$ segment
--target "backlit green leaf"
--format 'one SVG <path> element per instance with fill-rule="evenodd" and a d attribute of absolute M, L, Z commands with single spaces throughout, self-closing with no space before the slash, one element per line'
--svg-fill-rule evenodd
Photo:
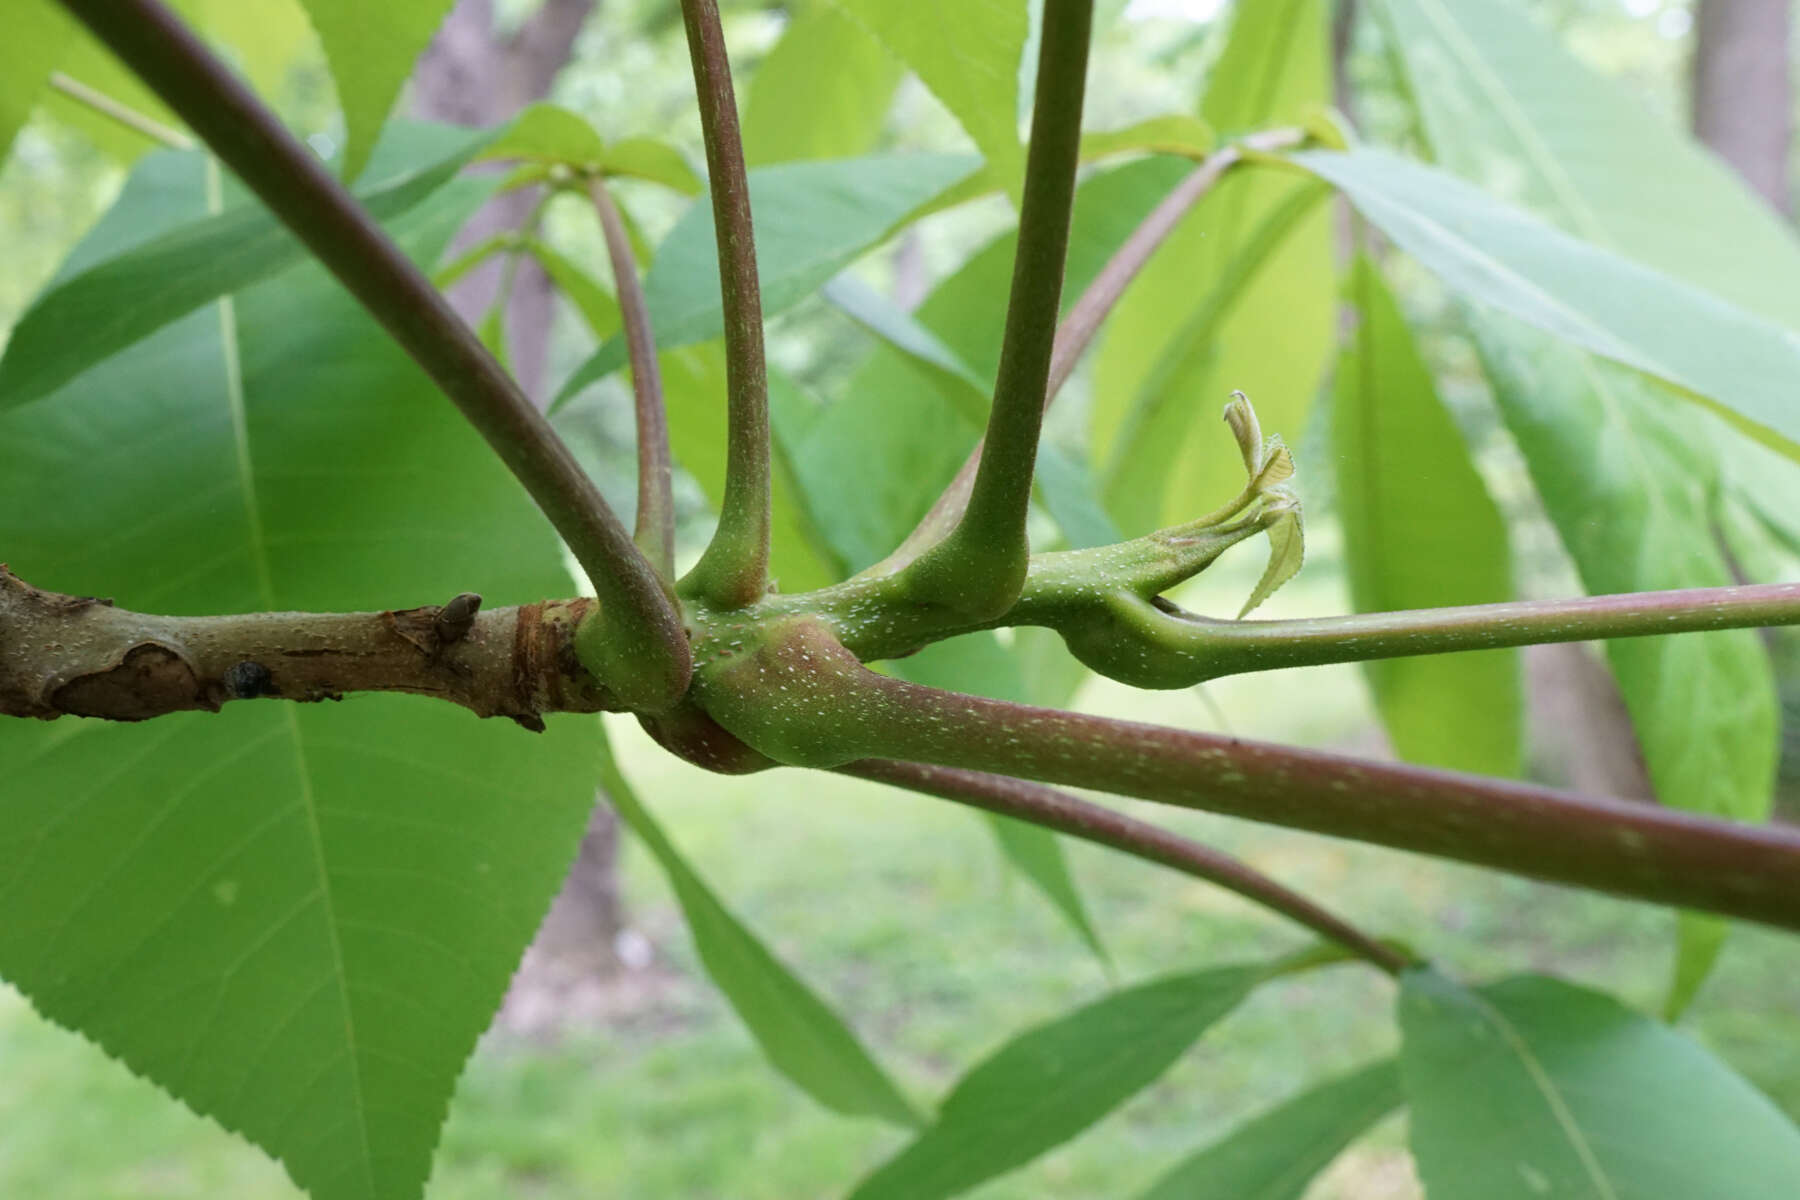
<path fill-rule="evenodd" d="M 751 76 L 742 128 L 747 162 L 754 166 L 796 160 L 846 158 L 866 154 L 875 147 L 903 71 L 900 63 L 872 33 L 829 0 L 818 0 L 798 8 L 780 39 Z"/>
<path fill-rule="evenodd" d="M 757 169 L 749 174 L 763 312 L 771 317 L 810 295 L 846 265 L 886 237 L 910 211 L 969 172 L 975 164 L 968 158 L 946 155 L 880 155 L 859 159 L 785 164 Z M 692 205 L 660 246 L 645 281 L 645 293 L 659 349 L 668 350 L 720 336 L 723 330 L 717 257 L 710 204 L 703 199 Z M 603 344 L 567 381 L 555 402 L 560 405 L 588 385 L 624 365 L 626 352 L 622 335 Z"/>
<path fill-rule="evenodd" d="M 1470 991 L 1430 971 L 1409 973 L 1400 997 L 1401 1075 L 1411 1116 L 1412 1145 L 1419 1173 L 1431 1200 L 1516 1200 L 1537 1196 L 1589 1200 L 1688 1200 L 1713 1196 L 1735 1200 L 1786 1200 L 1800 1176 L 1800 1133 L 1768 1099 L 1695 1043 L 1604 995 L 1544 977 L 1522 977 Z"/>
<path fill-rule="evenodd" d="M 34 109 L 54 67 L 58 64 L 75 33 L 72 22 L 52 0 L 15 0 L 6 14 L 6 36 L 0 39 L 0 162 L 4 162 L 14 138 Z"/>
<path fill-rule="evenodd" d="M 1301 181 L 1265 171 L 1235 170 L 1189 213 L 1129 288 L 1107 323 L 1094 368 L 1093 446 L 1108 507 L 1121 529 L 1134 533 L 1191 519 L 1227 500 L 1240 485 L 1233 447 L 1218 431 L 1216 414 L 1234 389 L 1254 396 L 1268 430 L 1297 439 L 1332 349 L 1336 295 L 1329 215 Z M 1295 122 L 1331 97 L 1326 6 L 1319 0 L 1274 0 L 1236 7 L 1224 52 L 1209 79 L 1201 114 L 1212 128 L 1231 133 Z"/>
<path fill-rule="evenodd" d="M 368 161 L 385 121 L 416 61 L 451 8 L 454 0 L 384 0 L 377 4 L 361 0 L 301 0 L 322 43 L 335 83 L 347 130 L 342 173 L 345 179 L 357 179 Z"/>
<path fill-rule="evenodd" d="M 1444 173 L 1380 150 L 1304 151 L 1290 157 L 1343 190 L 1369 220 L 1461 294 L 1506 312 L 1540 329 L 1673 384 L 1758 439 L 1791 455 L 1800 455 L 1800 407 L 1792 404 L 1792 390 L 1800 375 L 1800 336 L 1677 280 L 1554 229 Z"/>
<path fill-rule="evenodd" d="M 1370 612 L 1504 601 L 1513 598 L 1506 526 L 1472 463 L 1462 436 L 1443 405 L 1397 304 L 1367 258 L 1353 267 L 1350 289 L 1361 318 L 1353 342 L 1339 361 L 1332 426 L 1339 512 L 1342 516 L 1351 596 L 1357 611 Z M 1516 650 L 1489 651 L 1382 660 L 1364 664 L 1376 705 L 1396 752 L 1407 761 L 1497 775 L 1516 775 L 1520 765 L 1521 721 L 1520 666 Z"/>
<path fill-rule="evenodd" d="M 1024 154 L 1018 135 L 1019 69 L 1029 27 L 1026 3 L 1019 0 L 832 0 L 842 11 L 863 25 L 910 68 L 965 129 L 1016 201 L 1022 189 Z"/>

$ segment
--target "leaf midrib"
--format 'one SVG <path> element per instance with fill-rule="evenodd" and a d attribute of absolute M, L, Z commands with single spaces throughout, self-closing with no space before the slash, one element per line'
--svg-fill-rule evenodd
<path fill-rule="evenodd" d="M 282 704 L 282 719 L 292 744 L 300 796 L 314 867 L 343 1022 L 362 1172 L 370 1198 L 377 1195 L 361 1061 L 331 878 L 326 860 L 318 804 L 297 710 L 293 704 Z M 259 597 L 266 612 L 278 609 L 266 534 L 258 498 L 247 421 L 247 410 L 234 296 L 228 292 L 217 301 L 220 321 L 221 367 L 231 421 L 236 472 L 244 504 L 250 554 L 256 574 Z M 218 161 L 208 156 L 206 168 L 206 196 L 209 213 L 216 216 L 223 209 L 222 182 Z"/>

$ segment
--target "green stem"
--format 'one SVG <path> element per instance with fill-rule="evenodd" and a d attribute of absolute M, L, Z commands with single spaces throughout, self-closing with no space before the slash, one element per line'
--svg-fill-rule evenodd
<path fill-rule="evenodd" d="M 1527 601 L 1294 620 L 1232 621 L 1171 612 L 1136 597 L 1123 598 L 1111 608 L 1111 630 L 1093 629 L 1095 642 L 1112 635 L 1153 657 L 1159 682 L 1126 681 L 1153 687 L 1184 687 L 1228 675 L 1293 667 L 1551 643 L 1800 624 L 1800 584 L 1769 584 L 1606 595 L 1551 601 Z"/>
<path fill-rule="evenodd" d="M 68 9 L 152 89 L 288 226 L 428 373 L 519 479 L 570 547 L 595 586 L 604 619 L 583 641 L 587 661 L 629 708 L 647 710 L 665 708 L 685 691 L 691 665 L 680 617 L 653 569 L 551 427 L 415 264 L 395 245 L 338 181 L 170 11 L 155 0 L 61 0 Z"/>
<path fill-rule="evenodd" d="M 639 547 L 667 578 L 674 578 L 674 510 L 672 496 L 672 469 L 667 416 L 651 320 L 623 217 L 603 179 L 597 176 L 589 182 L 589 192 L 603 230 L 620 305 L 632 375 L 637 451 L 637 509 L 634 536 Z"/>
<path fill-rule="evenodd" d="M 1048 828 L 1151 861 L 1214 884 L 1311 929 L 1395 977 L 1414 964 L 1406 956 L 1238 860 L 1199 843 L 1061 791 L 1007 777 L 922 764 L 870 759 L 839 767 L 840 772 L 939 797 Z"/>
<path fill-rule="evenodd" d="M 830 768 L 868 757 L 890 757 L 1121 794 L 1429 854 L 1535 878 L 1800 930 L 1800 831 L 1774 826 L 1751 826 L 1635 803 L 1587 798 L 1536 786 L 1024 706 L 928 688 L 868 671 L 816 621 L 800 620 L 772 633 L 769 641 L 695 679 L 695 696 L 722 727 L 779 763 Z"/>
<path fill-rule="evenodd" d="M 728 440 L 726 477 L 718 527 L 698 563 L 683 582 L 683 590 L 718 608 L 737 608 L 756 602 L 766 590 L 771 527 L 771 452 L 761 306 L 747 174 L 730 71 L 716 0 L 681 0 L 702 123 L 719 260 L 727 364 Z"/>
<path fill-rule="evenodd" d="M 951 533 L 908 568 L 908 577 L 922 597 L 979 618 L 996 616 L 1012 604 L 1024 582 L 1029 554 L 1026 523 L 1059 315 L 1077 166 L 1092 17 L 1092 0 L 1045 0 L 1033 117 L 1011 291 L 993 402 L 980 461 L 964 513 Z"/>

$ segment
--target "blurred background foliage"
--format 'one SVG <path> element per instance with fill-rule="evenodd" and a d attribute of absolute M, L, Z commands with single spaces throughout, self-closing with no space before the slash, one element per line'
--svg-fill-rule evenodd
<path fill-rule="evenodd" d="M 444 1136 L 431 1197 L 797 1197 L 831 1195 L 895 1145 L 894 1131 L 821 1112 L 771 1070 L 699 970 L 667 886 L 634 844 L 612 870 L 611 833 L 599 826 L 589 841 L 610 910 L 567 937 L 605 936 L 608 950 L 574 988 L 517 993 L 466 1074 Z M 1001 1036 L 1105 989 L 1109 974 L 961 812 L 851 781 L 781 772 L 739 780 L 705 776 L 651 748 L 628 722 L 613 722 L 627 771 L 732 905 L 839 1006 L 915 1090 L 935 1092 Z M 1530 967 L 1608 986 L 1647 1008 L 1657 1005 L 1667 976 L 1667 913 L 1375 849 L 1166 810 L 1157 819 L 1212 842 L 1473 974 Z M 288 1197 L 293 1187 L 264 1155 L 175 1105 L 0 990 L 0 1195 L 42 1197 Z M 1134 1191 L 1180 1154 L 1312 1079 L 1392 1048 L 1383 984 L 1358 972 L 1337 970 L 1271 986 L 1099 1131 L 974 1194 L 980 1197 L 1109 1197 Z M 469 81 L 444 43 L 427 56 L 406 105 L 418 115 L 492 123 L 540 93 L 586 116 L 605 137 L 651 134 L 701 157 L 686 49 L 669 0 L 466 0 L 454 21 L 478 52 L 517 42 L 559 5 L 574 35 L 509 80 Z M 7 329 L 117 192 L 132 160 L 151 145 L 57 101 L 32 118 L 0 174 L 0 330 Z M 1068 851 L 1119 978 L 1186 963 L 1246 959 L 1291 945 L 1291 935 L 1231 898 L 1082 845 Z M 1351 667 L 1234 678 L 1191 693 L 1145 694 L 1090 680 L 1075 704 L 1109 714 L 1369 753 L 1385 752 L 1363 675 Z M 1573 594 L 1578 582 L 1494 413 L 1453 306 L 1435 282 L 1403 264 L 1391 273 L 1436 378 L 1508 523 L 1521 595 Z M 1217 50 L 1222 4 L 1203 0 L 1111 0 L 1096 45 L 1087 126 L 1099 130 L 1194 106 Z M 1689 1014 L 1690 1027 L 1800 1119 L 1800 942 L 1743 929 Z M 1689 0 L 1537 0 L 1529 6 L 1577 56 L 1673 125 L 1686 125 L 1695 10 Z M 1614 791 L 1642 765 L 1618 739 L 1617 698 L 1588 648 L 1529 656 L 1530 775 Z M 254 33 L 232 47 L 267 99 L 324 154 L 344 138 L 319 45 L 291 0 L 254 0 Z M 925 221 L 855 268 L 862 280 L 910 308 L 1010 221 L 1007 200 L 998 195 Z M 773 322 L 771 356 L 812 397 L 841 397 L 878 349 L 870 334 L 817 298 Z M 1348 604 L 1319 404 L 1312 429 L 1282 431 L 1299 446 L 1311 552 L 1305 574 L 1268 607 L 1271 616 L 1343 612 Z M 632 502 L 629 408 L 615 376 L 564 413 L 563 428 L 622 510 Z M 1377 33 L 1367 21 L 1340 54 L 1359 126 L 1371 140 L 1406 143 L 1411 119 Z M 527 269 L 512 300 L 513 352 L 544 333 L 528 382 L 542 395 L 594 349 L 579 313 L 547 297 L 532 311 Z M 1399 1126 L 1391 1121 L 1350 1152 L 1309 1194 L 1314 1200 L 1418 1196 Z M 880 148 L 965 151 L 964 132 L 917 80 L 905 79 L 881 123 Z M 781 4 L 724 3 L 740 94 L 755 104 L 758 72 L 792 16 Z M 540 214 L 545 240 L 601 275 L 606 257 L 590 210 L 561 200 Z M 653 245 L 685 206 L 667 190 L 622 182 L 618 192 Z M 1261 565 L 1225 561 L 1185 597 L 1203 610 L 1235 608 Z M 1077 449 L 1089 427 L 1084 374 L 1052 420 L 1051 438 Z M 710 522 L 699 486 L 682 488 L 684 545 L 702 545 Z M 1800 655 L 1787 635 L 1770 639 L 1786 694 L 1800 690 Z M 1772 547 L 1757 577 L 1797 578 L 1792 557 Z M 492 301 L 492 280 L 465 302 L 474 315 Z"/>

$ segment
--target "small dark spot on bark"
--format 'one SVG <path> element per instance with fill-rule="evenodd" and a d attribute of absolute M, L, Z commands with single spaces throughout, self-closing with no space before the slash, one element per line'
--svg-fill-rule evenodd
<path fill-rule="evenodd" d="M 246 660 L 235 664 L 225 671 L 223 678 L 230 697 L 236 699 L 250 699 L 277 694 L 272 675 L 267 667 L 254 661 Z"/>

